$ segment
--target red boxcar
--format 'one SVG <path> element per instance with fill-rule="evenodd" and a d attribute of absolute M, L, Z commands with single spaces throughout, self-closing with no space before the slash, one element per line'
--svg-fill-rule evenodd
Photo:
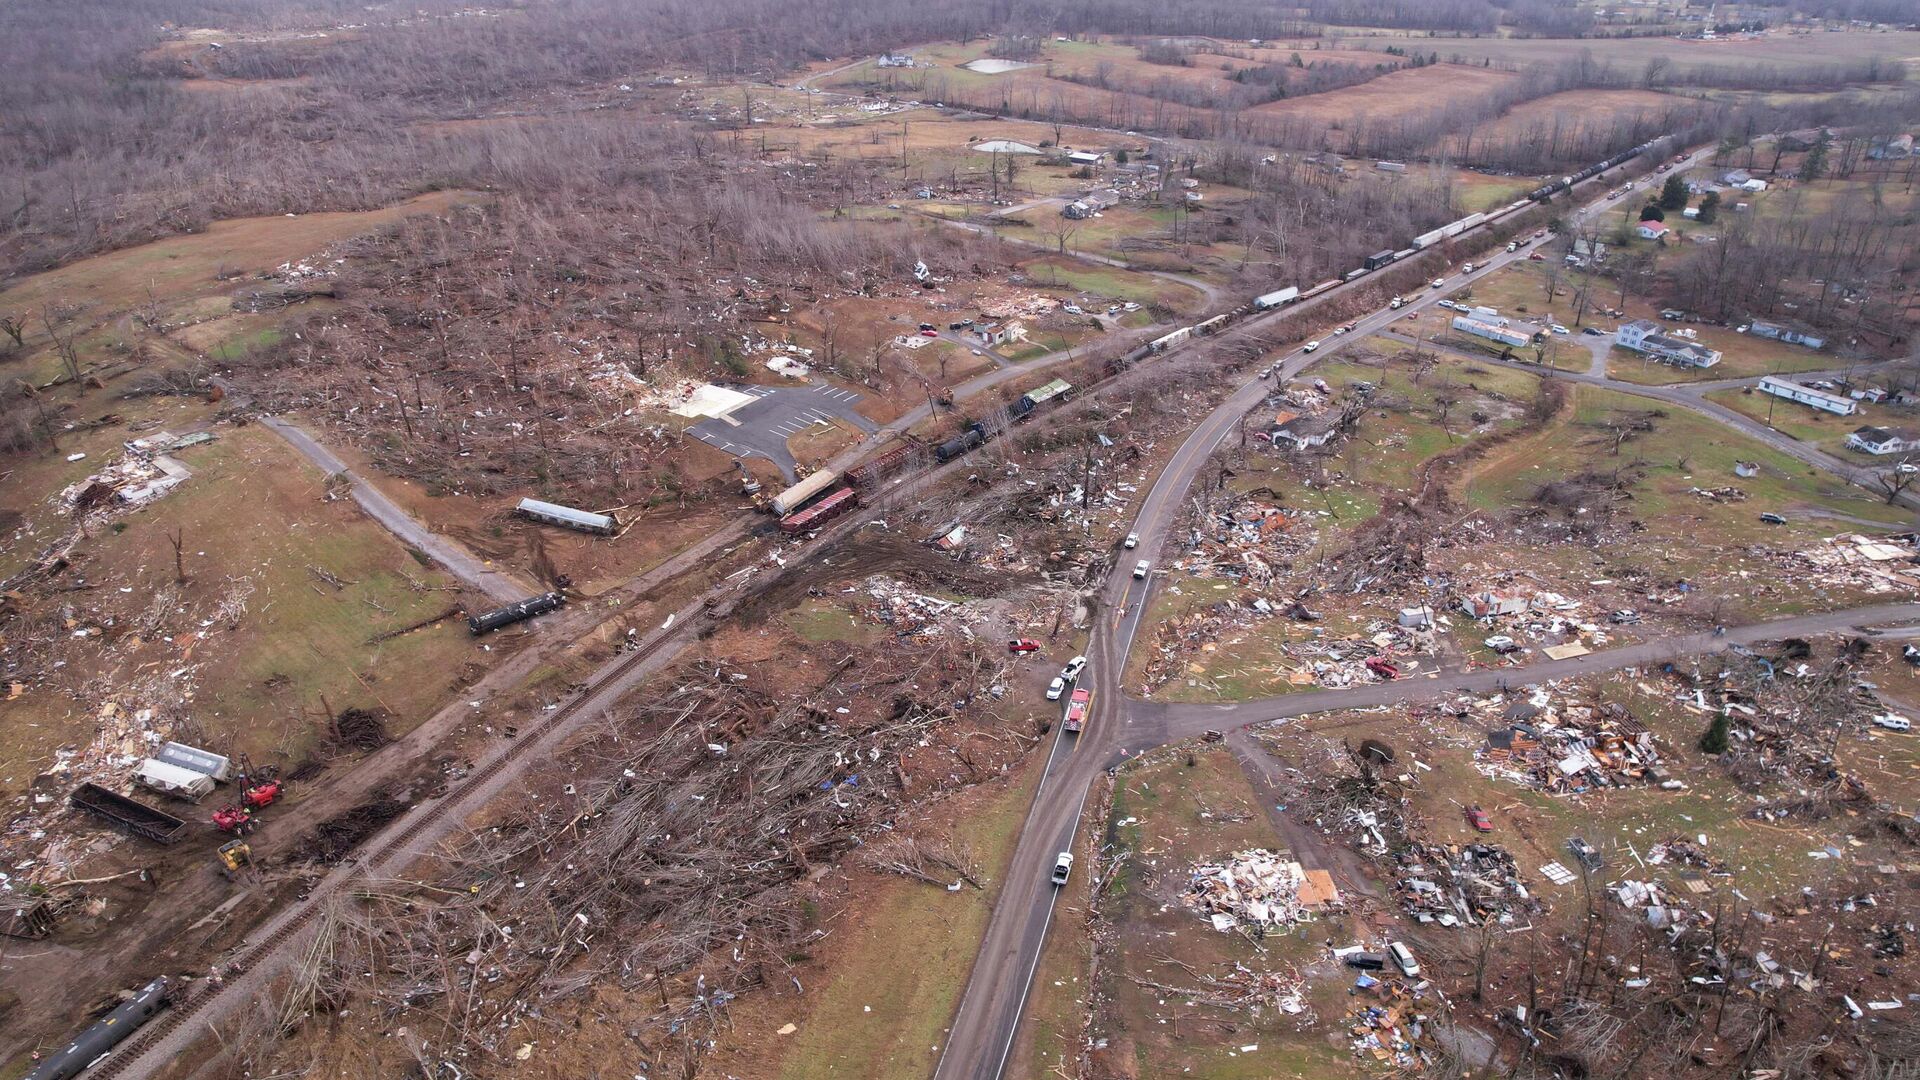
<path fill-rule="evenodd" d="M 844 488 L 828 495 L 811 506 L 784 517 L 779 521 L 779 528 L 783 533 L 796 534 L 810 530 L 859 505 L 858 493 L 851 488 Z"/>

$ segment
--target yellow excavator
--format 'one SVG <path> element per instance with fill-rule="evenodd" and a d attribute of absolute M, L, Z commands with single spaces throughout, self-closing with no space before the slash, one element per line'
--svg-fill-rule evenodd
<path fill-rule="evenodd" d="M 235 880 L 242 869 L 252 865 L 250 847 L 244 840 L 236 839 L 220 846 L 216 851 L 222 867 L 222 873 L 230 881 Z"/>

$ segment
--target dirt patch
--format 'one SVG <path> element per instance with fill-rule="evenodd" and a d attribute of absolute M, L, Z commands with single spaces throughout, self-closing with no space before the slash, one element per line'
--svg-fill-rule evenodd
<path fill-rule="evenodd" d="M 957 562 L 926 545 L 889 535 L 863 536 L 830 549 L 820 557 L 787 568 L 768 586 L 733 612 L 748 624 L 757 624 L 801 601 L 810 591 L 883 573 L 915 582 L 926 588 L 947 589 L 979 597 L 998 596 L 1025 582 L 1022 576 Z"/>

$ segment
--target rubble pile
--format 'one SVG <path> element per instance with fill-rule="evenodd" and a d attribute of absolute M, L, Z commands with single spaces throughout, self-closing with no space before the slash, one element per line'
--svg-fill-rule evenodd
<path fill-rule="evenodd" d="M 169 452 L 213 441 L 211 433 L 199 432 L 183 436 L 163 431 L 124 444 L 127 452 L 103 469 L 64 489 L 59 496 L 61 503 L 78 514 L 88 514 L 104 510 L 139 506 L 159 498 L 190 477 L 193 473 Z"/>
<path fill-rule="evenodd" d="M 862 588 L 867 597 L 853 604 L 856 614 L 892 628 L 896 634 L 937 636 L 952 633 L 973 637 L 972 627 L 988 618 L 987 614 L 974 604 L 953 601 L 917 592 L 898 580 L 884 575 L 875 575 L 864 582 Z"/>
<path fill-rule="evenodd" d="M 1517 912 L 1529 914 L 1544 910 L 1522 882 L 1514 857 L 1504 847 L 1488 844 L 1447 845 L 1417 841 L 1396 854 L 1394 891 L 1404 908 L 1420 922 L 1445 926 L 1478 925 L 1489 920 L 1504 924 L 1512 923 Z"/>
<path fill-rule="evenodd" d="M 1691 904 L 1661 883 L 1628 879 L 1610 887 L 1609 891 L 1620 905 L 1630 911 L 1641 913 L 1650 927 L 1657 930 L 1712 926 L 1714 919 L 1710 913 L 1694 908 Z"/>
<path fill-rule="evenodd" d="M 1827 586 L 1849 586 L 1875 593 L 1920 589 L 1920 553 L 1909 538 L 1875 538 L 1846 532 L 1832 537 L 1817 548 L 1790 553 L 1787 558 L 1791 567 L 1816 575 Z"/>
<path fill-rule="evenodd" d="M 1300 895 L 1308 879 L 1301 865 L 1283 853 L 1265 849 L 1254 849 L 1234 853 L 1226 862 L 1203 864 L 1194 867 L 1183 902 L 1209 920 L 1216 931 L 1228 932 L 1240 927 L 1259 933 L 1293 925 L 1312 918 Z"/>
<path fill-rule="evenodd" d="M 1425 984 L 1414 988 L 1398 978 L 1362 974 L 1355 983 L 1354 995 L 1358 1003 L 1347 1015 L 1347 1031 L 1352 1051 L 1357 1058 L 1408 1071 L 1417 1071 L 1427 1062 L 1427 1055 L 1420 1045 L 1426 1034 L 1427 1018 L 1418 1008 L 1418 999 L 1423 995 Z"/>
<path fill-rule="evenodd" d="M 1558 701 L 1544 686 L 1528 698 L 1494 699 L 1474 703 L 1473 715 L 1489 722 L 1485 743 L 1475 751 L 1475 766 L 1483 775 L 1558 795 L 1577 795 L 1599 788 L 1615 788 L 1653 784 L 1675 791 L 1685 786 L 1664 769 L 1652 732 L 1618 703 L 1572 704 Z"/>
<path fill-rule="evenodd" d="M 1522 587 L 1509 582 L 1478 588 L 1469 592 L 1459 601 L 1458 611 L 1490 627 L 1498 627 L 1510 635 L 1524 633 L 1528 639 L 1541 645 L 1550 657 L 1554 649 L 1577 644 L 1588 647 L 1605 647 L 1612 639 L 1606 626 L 1586 618 L 1584 603 L 1551 590 Z"/>
<path fill-rule="evenodd" d="M 1190 537 L 1189 552 L 1173 565 L 1197 578 L 1217 578 L 1251 584 L 1271 583 L 1277 573 L 1291 569 L 1293 559 L 1312 548 L 1316 541 L 1316 531 L 1302 526 L 1309 520 L 1307 515 L 1289 512 L 1278 506 L 1248 500 L 1214 511 L 1195 523 Z"/>

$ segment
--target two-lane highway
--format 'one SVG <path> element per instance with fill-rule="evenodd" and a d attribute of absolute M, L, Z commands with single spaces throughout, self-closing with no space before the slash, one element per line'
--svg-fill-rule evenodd
<path fill-rule="evenodd" d="M 1056 854 L 1071 847 L 1093 779 L 1126 756 L 1211 727 L 1235 727 L 1274 718 L 1402 700 L 1443 692 L 1453 686 L 1429 680 L 1374 685 L 1346 692 L 1306 695 L 1230 708 L 1202 707 L 1193 712 L 1141 707 L 1126 700 L 1121 682 L 1127 658 L 1151 600 L 1153 579 L 1135 580 L 1132 568 L 1139 557 L 1156 563 L 1190 485 L 1216 449 L 1272 388 L 1350 343 L 1437 302 L 1445 290 L 1469 276 L 1448 275 L 1441 288 L 1422 290 L 1399 309 L 1382 309 L 1357 320 L 1351 333 L 1327 338 L 1315 354 L 1297 348 L 1281 360 L 1270 379 L 1251 376 L 1206 417 L 1170 458 L 1142 502 L 1135 526 L 1141 544 L 1117 559 L 1100 594 L 1081 684 L 1095 690 L 1091 720 L 1079 736 L 1058 733 L 991 917 L 976 962 L 935 1073 L 936 1080 L 998 1080 L 1006 1068 L 1059 894 L 1048 879 Z M 1472 276 L 1476 278 L 1529 255 L 1548 241 L 1543 237 L 1491 255 Z M 1635 193 L 1624 190 L 1589 204 L 1572 215 L 1578 220 L 1611 209 Z M 1221 335 L 1247 334 L 1268 320 L 1258 316 Z M 1663 646 L 1670 657 L 1685 651 L 1678 642 Z M 1584 658 L 1592 670 L 1605 670 L 1605 660 Z"/>

